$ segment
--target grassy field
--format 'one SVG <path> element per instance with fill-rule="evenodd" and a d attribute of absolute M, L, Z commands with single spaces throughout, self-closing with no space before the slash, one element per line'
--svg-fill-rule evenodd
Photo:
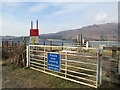
<path fill-rule="evenodd" d="M 2 63 L 0 61 L 0 64 L 2 64 L 2 86 L 4 88 L 91 88 L 80 84 L 79 84 L 72 82 L 62 79 L 49 75 L 43 73 L 38 71 L 35 71 L 29 68 L 23 67 L 25 68 L 21 68 L 15 65 L 11 64 L 10 63 L 10 62 L 6 60 Z M 85 51 L 81 53 L 88 53 L 88 52 L 92 54 L 93 55 L 97 55 L 96 50 L 87 50 L 89 51 Z M 104 54 L 105 52 L 107 56 L 110 56 L 111 55 L 111 51 L 104 51 Z M 110 87 L 111 85 L 110 86 L 109 84 L 105 82 L 103 86 L 102 87 L 108 88 L 108 84 Z M 60 49 L 56 48 L 52 48 L 53 51 L 56 51 L 56 49 L 59 51 L 60 50 L 63 48 L 58 48 Z M 81 59 L 86 57 L 81 57 L 80 59 L 81 61 L 85 61 L 87 59 Z M 67 57 L 70 58 L 77 60 L 76 57 Z M 50 51 L 50 47 L 48 50 L 46 47 L 46 51 Z M 94 62 L 93 60 L 92 62 Z M 82 63 L 81 65 L 83 65 Z M 65 56 L 64 57 L 65 59 Z"/>
<path fill-rule="evenodd" d="M 49 75 L 42 73 L 38 71 L 35 71 L 29 68 L 23 68 L 17 67 L 14 65 L 9 65 L 5 63 L 3 64 L 2 65 L 2 70 L 3 68 L 2 75 L 2 87 L 5 88 L 90 88 L 73 82 L 72 82 L 65 80 Z"/>

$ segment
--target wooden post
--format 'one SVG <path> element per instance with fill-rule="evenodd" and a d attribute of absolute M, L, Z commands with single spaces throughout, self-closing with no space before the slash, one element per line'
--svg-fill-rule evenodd
<path fill-rule="evenodd" d="M 50 46 L 52 46 L 52 41 L 50 41 Z M 52 51 L 52 47 L 50 47 L 50 51 Z"/>
<path fill-rule="evenodd" d="M 116 50 L 112 50 L 112 58 L 116 59 L 117 58 L 117 54 Z"/>
<path fill-rule="evenodd" d="M 23 61 L 24 59 L 23 64 L 25 67 L 26 65 L 27 60 L 26 57 L 26 37 L 25 40 L 23 50 Z"/>
<path fill-rule="evenodd" d="M 20 41 L 18 41 L 18 45 L 20 45 Z"/>
<path fill-rule="evenodd" d="M 45 40 L 43 44 L 44 46 L 45 44 Z"/>
<path fill-rule="evenodd" d="M 18 66 L 21 66 L 22 55 L 19 55 L 18 62 Z"/>
<path fill-rule="evenodd" d="M 110 47 L 110 42 L 108 40 L 108 47 Z"/>
<path fill-rule="evenodd" d="M 12 46 L 13 48 L 13 43 L 14 43 L 12 40 Z"/>
<path fill-rule="evenodd" d="M 2 48 L 4 48 L 4 41 L 2 41 Z"/>
<path fill-rule="evenodd" d="M 23 42 L 24 48 L 25 49 L 26 49 L 27 41 L 25 36 L 24 40 L 24 44 Z"/>
<path fill-rule="evenodd" d="M 117 79 L 117 76 L 118 72 L 116 71 L 110 71 L 110 81 L 112 81 L 113 79 Z M 117 50 L 112 50 L 112 56 L 113 60 L 117 60 Z M 115 61 L 111 61 L 111 66 L 109 67 L 113 68 L 116 68 L 116 62 Z M 111 82 L 110 82 L 110 86 L 114 86 L 115 84 Z"/>
<path fill-rule="evenodd" d="M 6 47 L 8 47 L 8 41 L 6 41 Z"/>
<path fill-rule="evenodd" d="M 120 50 L 118 53 L 118 74 L 120 74 Z"/>
<path fill-rule="evenodd" d="M 103 50 L 101 49 L 98 50 L 98 54 L 97 67 L 97 86 L 100 87 L 102 80 L 102 58 Z"/>
<path fill-rule="evenodd" d="M 52 41 L 50 41 L 50 46 L 52 46 Z"/>
<path fill-rule="evenodd" d="M 63 49 L 64 43 L 62 41 L 62 51 Z"/>

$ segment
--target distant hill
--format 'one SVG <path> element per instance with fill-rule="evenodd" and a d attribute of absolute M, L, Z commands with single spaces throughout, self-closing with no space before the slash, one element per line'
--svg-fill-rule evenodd
<path fill-rule="evenodd" d="M 22 40 L 24 38 L 22 37 L 27 37 L 28 40 L 29 37 L 28 36 L 24 36 L 18 37 L 14 36 L 10 36 L 6 35 L 8 36 L 0 36 L 0 40 Z"/>
<path fill-rule="evenodd" d="M 43 39 L 65 39 L 70 40 L 75 39 L 77 38 L 77 34 L 81 33 L 82 32 L 84 39 L 89 40 L 118 40 L 118 24 L 116 23 L 105 23 L 107 24 L 102 24 L 96 25 L 96 24 L 88 26 L 83 27 L 81 28 L 69 30 L 63 31 L 61 31 L 57 33 L 44 34 L 40 35 L 40 38 Z M 8 36 L 0 36 L 0 38 L 5 39 L 21 39 L 24 37 L 20 36 L 22 37 Z M 25 36 L 28 38 L 29 38 L 29 36 Z"/>
<path fill-rule="evenodd" d="M 7 39 L 14 39 L 15 37 L 16 36 L 11 36 L 5 35 L 7 36 L 0 36 L 0 39 L 6 40 Z"/>
<path fill-rule="evenodd" d="M 118 40 L 118 24 L 116 23 L 105 23 L 107 24 L 92 25 L 83 27 L 83 28 L 74 29 L 70 30 L 63 31 L 53 34 L 48 34 L 40 35 L 40 38 L 47 39 L 75 39 L 77 38 L 77 34 L 82 32 L 83 35 L 85 39 L 90 40 Z"/>

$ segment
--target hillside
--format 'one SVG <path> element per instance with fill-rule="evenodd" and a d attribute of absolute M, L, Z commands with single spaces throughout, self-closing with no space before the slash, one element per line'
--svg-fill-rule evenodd
<path fill-rule="evenodd" d="M 109 40 L 117 40 L 118 36 L 118 24 L 114 23 L 105 23 L 107 24 L 102 24 L 96 25 L 86 26 L 82 28 L 70 30 L 63 31 L 53 34 L 48 34 L 40 35 L 41 38 L 46 39 L 44 38 L 49 39 L 47 38 L 52 39 L 75 39 L 77 38 L 77 34 L 82 32 L 85 39 L 90 40 L 102 40 L 100 39 Z"/>
<path fill-rule="evenodd" d="M 69 39 L 67 40 L 75 39 L 77 38 L 77 34 L 81 33 L 81 31 L 84 37 L 84 39 L 89 40 L 118 40 L 118 24 L 116 23 L 108 23 L 104 24 L 94 25 L 96 24 L 88 26 L 86 26 L 81 28 L 69 30 L 61 31 L 57 33 L 43 34 L 40 35 L 40 38 L 43 39 Z M 0 38 L 5 39 L 22 39 L 23 37 L 6 36 L 0 36 Z M 29 38 L 28 35 L 27 38 Z"/>

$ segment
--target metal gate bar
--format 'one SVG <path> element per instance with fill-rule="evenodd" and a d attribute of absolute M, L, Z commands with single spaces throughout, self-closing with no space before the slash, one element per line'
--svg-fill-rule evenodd
<path fill-rule="evenodd" d="M 27 67 L 31 67 L 29 68 L 40 71 L 57 77 L 61 78 L 78 83 L 91 87 L 97 88 L 100 83 L 101 77 L 100 58 L 97 58 L 100 56 L 92 55 L 87 55 L 87 53 L 82 56 L 83 55 L 77 55 L 77 53 L 72 53 L 67 52 L 68 48 L 68 46 L 52 46 L 36 45 L 30 45 L 28 46 L 27 47 Z M 60 72 L 49 70 L 47 67 L 47 53 L 50 53 L 48 52 L 54 53 L 58 53 L 62 56 L 60 57 L 64 57 L 65 58 L 61 58 L 61 65 Z M 87 62 L 81 61 L 80 57 L 87 58 L 85 57 L 90 58 L 91 58 L 91 57 L 95 59 L 88 59 L 91 60 L 95 60 L 94 63 Z M 58 48 L 56 49 L 61 48 L 65 48 L 63 49 L 67 51 L 65 52 L 60 52 L 60 50 L 56 52 L 57 51 L 49 51 L 49 48 L 53 48 L 51 49 Z M 69 60 L 70 56 L 72 57 L 76 56 L 74 57 L 79 57 L 78 60 L 74 59 L 70 59 Z M 90 65 L 92 65 L 91 68 L 87 68 L 89 67 L 86 67 Z M 69 49 L 72 48 L 74 47 L 69 47 Z M 58 74 L 63 74 L 61 75 L 60 75 Z M 64 75 L 65 76 L 61 76 L 63 75 Z M 75 51 L 77 52 L 77 50 Z M 77 65 L 79 66 L 76 66 Z M 82 67 L 83 66 L 85 67 Z M 82 71 L 84 72 L 81 72 Z"/>

